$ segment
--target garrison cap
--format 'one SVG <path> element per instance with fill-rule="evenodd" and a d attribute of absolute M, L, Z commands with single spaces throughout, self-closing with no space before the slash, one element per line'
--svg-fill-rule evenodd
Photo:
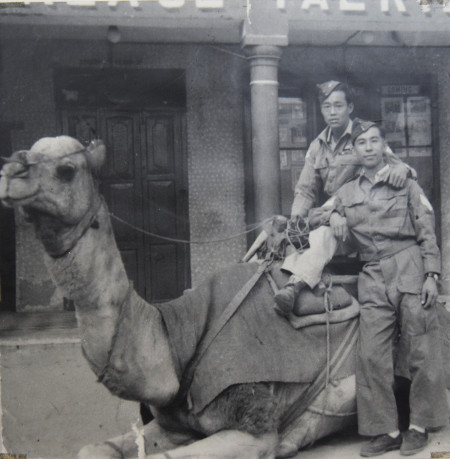
<path fill-rule="evenodd" d="M 351 140 L 353 144 L 359 136 L 364 133 L 368 131 L 371 127 L 375 127 L 380 128 L 380 126 L 375 122 L 371 121 L 363 120 L 359 118 L 355 118 L 353 121 L 351 135 Z"/>
<path fill-rule="evenodd" d="M 342 83 L 338 81 L 332 80 L 319 84 L 316 85 L 319 91 L 319 99 L 321 103 L 334 91 L 340 88 L 337 88 L 342 85 Z"/>

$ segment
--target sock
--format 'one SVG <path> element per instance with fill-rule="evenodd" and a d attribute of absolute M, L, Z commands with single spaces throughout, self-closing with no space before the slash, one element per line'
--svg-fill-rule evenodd
<path fill-rule="evenodd" d="M 389 436 L 395 439 L 396 438 L 397 438 L 400 433 L 400 431 L 399 430 L 395 430 L 395 431 L 388 433 Z"/>
<path fill-rule="evenodd" d="M 410 424 L 409 429 L 413 429 L 421 433 L 425 433 L 425 428 L 423 428 L 414 424 Z"/>
<path fill-rule="evenodd" d="M 288 282 L 290 284 L 295 284 L 303 280 L 302 279 L 302 278 L 297 276 L 293 274 L 292 274 L 289 279 Z"/>

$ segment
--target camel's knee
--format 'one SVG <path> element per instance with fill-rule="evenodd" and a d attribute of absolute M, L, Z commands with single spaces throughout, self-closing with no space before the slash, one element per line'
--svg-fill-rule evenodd
<path fill-rule="evenodd" d="M 84 446 L 78 453 L 78 459 L 123 459 L 124 457 L 120 450 L 107 443 L 99 443 L 97 444 L 92 444 Z"/>
<path fill-rule="evenodd" d="M 185 446 L 169 450 L 162 454 L 149 455 L 149 459 L 165 459 L 169 457 L 173 459 L 185 459 L 189 457 L 200 459 L 208 459 L 213 457 L 219 459 L 274 459 L 278 442 L 278 433 L 268 433 L 257 437 L 245 432 L 234 430 L 224 430 Z"/>

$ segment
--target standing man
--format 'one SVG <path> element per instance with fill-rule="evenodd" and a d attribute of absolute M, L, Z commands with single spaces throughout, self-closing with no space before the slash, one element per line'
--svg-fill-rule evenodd
<path fill-rule="evenodd" d="M 361 165 L 360 159 L 354 150 L 351 140 L 352 121 L 350 117 L 354 108 L 351 90 L 347 85 L 337 81 L 329 81 L 318 85 L 321 112 L 327 126 L 312 142 L 306 155 L 305 164 L 295 188 L 295 196 L 291 212 L 291 218 L 299 217 L 306 218 L 310 209 L 321 205 L 345 183 L 354 177 Z M 336 250 L 336 241 L 326 229 L 322 228 L 319 232 L 310 234 L 310 249 L 303 253 L 293 253 L 285 259 L 282 269 L 292 274 L 287 284 L 275 296 L 277 311 L 287 316 L 293 309 L 296 297 L 305 284 L 312 288 L 319 283 L 324 266 L 331 260 Z M 391 166 L 384 179 L 394 187 L 402 187 L 408 174 L 415 176 L 415 172 L 395 156 L 388 147 L 386 154 L 387 163 Z"/>
<path fill-rule="evenodd" d="M 386 144 L 383 131 L 375 122 L 355 120 L 352 127 L 352 139 L 356 153 L 361 156 L 363 167 L 359 175 L 341 187 L 327 205 L 311 213 L 317 212 L 325 223 L 327 219 L 336 239 L 350 239 L 365 264 L 358 280 L 358 294 L 360 305 L 360 325 L 357 352 L 356 377 L 358 420 L 359 434 L 373 437 L 361 450 L 361 457 L 376 456 L 399 448 L 402 455 L 412 455 L 426 447 L 428 436 L 426 429 L 445 425 L 449 420 L 445 385 L 440 352 L 438 321 L 434 303 L 438 294 L 436 282 L 440 272 L 440 255 L 434 231 L 434 215 L 432 207 L 417 182 L 408 178 L 403 188 L 397 188 L 385 181 L 389 170 L 385 157 Z M 394 339 L 398 329 L 407 345 L 403 349 L 406 355 L 397 355 L 407 362 L 411 384 L 410 397 L 410 427 L 402 437 L 399 431 L 394 390 Z"/>

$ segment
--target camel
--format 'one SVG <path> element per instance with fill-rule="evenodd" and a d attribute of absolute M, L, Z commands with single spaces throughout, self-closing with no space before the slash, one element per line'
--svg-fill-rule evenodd
<path fill-rule="evenodd" d="M 150 423 L 117 437 L 84 447 L 79 454 L 80 458 L 100 458 L 147 457 L 152 459 L 173 458 L 262 458 L 289 457 L 318 439 L 355 423 L 354 353 L 357 319 L 296 329 L 274 311 L 271 278 L 262 274 L 261 264 L 239 263 L 214 274 L 200 286 L 186 292 L 179 299 L 163 304 L 149 304 L 136 293 L 128 279 L 115 241 L 107 206 L 98 191 L 95 175 L 106 159 L 106 149 L 101 141 L 94 141 L 87 148 L 75 139 L 67 136 L 41 138 L 29 149 L 13 153 L 1 170 L 0 199 L 4 205 L 16 208 L 33 227 L 45 250 L 45 261 L 51 276 L 67 297 L 74 300 L 83 354 L 96 376 L 114 395 L 146 404 L 155 416 Z M 235 300 L 236 293 L 253 281 L 240 304 L 224 326 L 216 326 L 226 307 Z M 214 326 L 217 332 L 198 355 L 198 349 Z M 275 279 L 281 275 L 277 265 L 268 268 Z"/>

